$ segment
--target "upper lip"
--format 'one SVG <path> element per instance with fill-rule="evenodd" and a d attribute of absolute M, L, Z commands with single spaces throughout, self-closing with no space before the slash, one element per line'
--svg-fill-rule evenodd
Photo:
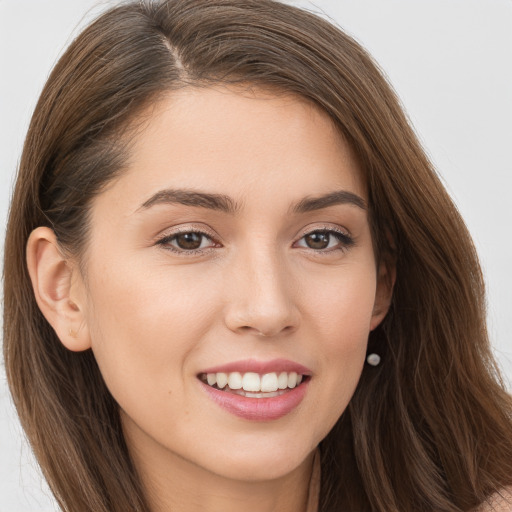
<path fill-rule="evenodd" d="M 275 359 L 267 361 L 260 361 L 252 359 L 247 359 L 228 363 L 208 368 L 199 373 L 201 374 L 218 373 L 225 373 L 238 372 L 242 373 L 253 372 L 261 375 L 276 372 L 295 372 L 298 374 L 307 375 L 311 375 L 312 372 L 306 367 L 293 361 L 285 359 Z"/>

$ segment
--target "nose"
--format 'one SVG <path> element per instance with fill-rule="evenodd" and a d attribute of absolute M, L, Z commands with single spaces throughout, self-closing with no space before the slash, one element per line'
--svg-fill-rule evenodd
<path fill-rule="evenodd" d="M 225 316 L 225 322 L 228 328 L 234 332 L 270 337 L 293 332 L 298 328 L 300 316 L 296 302 L 294 292 L 297 288 L 283 259 L 271 251 L 259 251 L 241 257 L 231 269 L 229 287 L 230 291 Z"/>

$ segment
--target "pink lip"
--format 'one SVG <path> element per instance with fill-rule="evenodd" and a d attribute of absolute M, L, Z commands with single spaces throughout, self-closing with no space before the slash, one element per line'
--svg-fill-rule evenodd
<path fill-rule="evenodd" d="M 246 397 L 223 391 L 216 389 L 201 381 L 199 381 L 202 387 L 212 400 L 229 412 L 244 419 L 254 421 L 265 421 L 276 420 L 286 415 L 292 411 L 300 404 L 304 397 L 308 388 L 309 382 L 309 378 L 296 387 L 287 391 L 282 395 L 270 398 L 260 398 Z"/>
<path fill-rule="evenodd" d="M 201 380 L 199 380 L 202 387 L 212 400 L 227 411 L 239 417 L 253 421 L 267 421 L 279 419 L 294 410 L 302 401 L 307 391 L 310 379 L 302 380 L 300 385 L 278 396 L 269 398 L 261 398 L 247 397 L 219 390 L 210 386 Z M 311 376 L 312 372 L 304 366 L 286 359 L 276 359 L 268 361 L 260 361 L 249 359 L 208 368 L 202 371 L 199 375 L 211 373 L 252 372 L 262 375 L 267 373 L 294 372 L 306 376 Z"/>
<path fill-rule="evenodd" d="M 238 372 L 242 373 L 251 372 L 257 373 L 261 375 L 267 373 L 278 372 L 295 372 L 304 375 L 311 375 L 312 371 L 304 366 L 289 360 L 283 359 L 276 359 L 268 361 L 259 361 L 251 359 L 234 362 L 209 368 L 202 371 L 203 374 L 212 373 L 217 373 L 221 372 L 225 373 Z"/>

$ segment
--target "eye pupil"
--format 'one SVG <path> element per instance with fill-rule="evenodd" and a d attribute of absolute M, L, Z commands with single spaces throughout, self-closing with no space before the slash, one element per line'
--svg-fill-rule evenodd
<path fill-rule="evenodd" d="M 198 249 L 201 245 L 202 239 L 202 235 L 198 233 L 190 232 L 188 233 L 184 233 L 176 236 L 176 242 L 178 246 L 182 249 L 186 249 L 191 250 Z"/>
<path fill-rule="evenodd" d="M 306 243 L 310 248 L 315 249 L 323 249 L 328 247 L 330 239 L 330 234 L 326 232 L 314 232 L 305 236 Z"/>

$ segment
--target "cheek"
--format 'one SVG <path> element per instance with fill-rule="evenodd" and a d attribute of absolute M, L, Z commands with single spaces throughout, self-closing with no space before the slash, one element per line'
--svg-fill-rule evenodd
<path fill-rule="evenodd" d="M 312 306 L 309 313 L 311 331 L 307 334 L 316 342 L 316 354 L 319 364 L 317 384 L 322 390 L 319 394 L 324 405 L 323 410 L 326 417 L 322 424 L 325 429 L 318 435 L 322 436 L 327 434 L 347 406 L 354 392 L 362 372 L 366 355 L 367 345 L 375 299 L 376 279 L 373 260 L 369 260 L 369 264 L 351 267 L 350 272 L 339 272 L 336 278 L 323 282 L 323 286 L 313 286 L 307 302 Z"/>
<path fill-rule="evenodd" d="M 302 292 L 304 308 L 311 322 L 322 335 L 327 349 L 330 355 L 343 352 L 357 346 L 366 341 L 369 333 L 375 301 L 376 287 L 376 272 L 374 266 L 373 259 L 368 258 L 368 265 L 363 261 L 337 269 L 325 275 L 323 279 L 315 279 L 315 275 L 309 279 L 307 289 Z"/>
<path fill-rule="evenodd" d="M 212 287 L 208 285 L 208 276 L 201 277 L 201 272 L 194 275 L 186 271 L 163 266 L 150 268 L 142 262 L 136 260 L 131 264 L 127 261 L 103 267 L 99 270 L 90 274 L 98 276 L 106 276 L 98 279 L 92 279 L 90 283 L 90 312 L 88 320 L 97 326 L 98 335 L 109 333 L 109 338 L 138 338 L 138 345 L 143 346 L 163 344 L 169 348 L 169 341 L 188 337 L 194 329 L 202 327 L 201 319 L 208 317 L 214 304 Z"/>
<path fill-rule="evenodd" d="M 215 304 L 219 303 L 214 299 L 213 290 L 196 279 L 192 280 L 185 272 L 170 272 L 168 268 L 157 272 L 148 272 L 140 269 L 143 265 L 131 265 L 126 261 L 122 264 L 114 265 L 90 274 L 104 278 L 90 280 L 90 292 L 88 322 L 91 334 L 93 351 L 105 381 L 111 392 L 122 406 L 126 401 L 145 403 L 163 393 L 178 389 L 188 369 L 187 363 L 194 351 L 198 350 L 204 335 L 208 330 L 215 315 Z"/>

